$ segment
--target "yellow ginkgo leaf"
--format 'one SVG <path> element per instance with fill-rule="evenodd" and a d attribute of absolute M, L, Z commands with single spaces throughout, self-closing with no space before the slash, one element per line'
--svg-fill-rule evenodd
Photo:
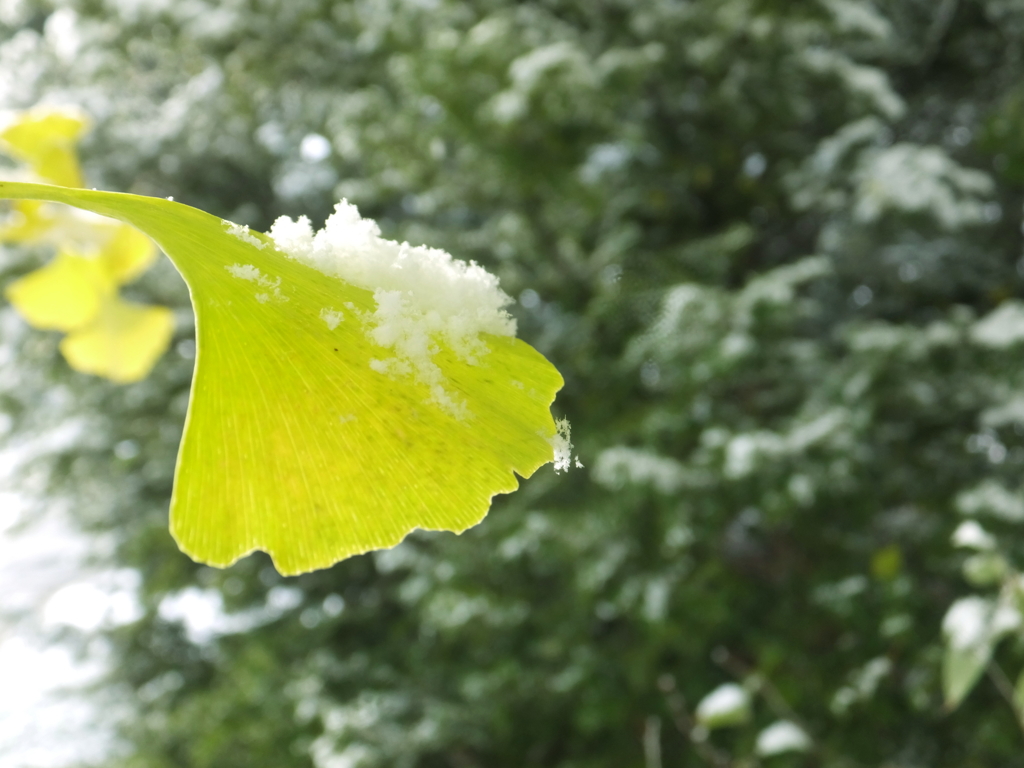
<path fill-rule="evenodd" d="M 95 319 L 103 303 L 111 299 L 117 287 L 109 275 L 105 265 L 99 258 L 87 257 L 69 252 L 62 252 L 49 264 L 32 272 L 9 286 L 5 292 L 8 299 L 25 319 L 36 328 L 69 331 L 79 328 Z"/>
<path fill-rule="evenodd" d="M 105 377 L 119 383 L 129 383 L 143 379 L 166 349 L 173 333 L 173 314 L 167 307 L 141 305 L 124 301 L 115 295 L 102 303 L 98 313 L 92 323 L 71 333 L 61 342 L 60 349 L 71 366 L 77 370 Z"/>
<path fill-rule="evenodd" d="M 279 219 L 268 236 L 166 199 L 0 181 L 0 197 L 45 199 L 79 206 L 138 227 L 162 246 L 188 284 L 196 315 L 197 357 L 184 435 L 177 462 L 170 514 L 171 531 L 182 550 L 201 562 L 222 567 L 257 549 L 268 552 L 281 574 L 294 574 L 325 567 L 354 554 L 393 546 L 414 529 L 463 531 L 482 520 L 496 494 L 509 492 L 546 462 L 567 467 L 571 446 L 566 423 L 554 421 L 549 408 L 563 381 L 556 369 L 536 351 L 517 338 L 496 279 L 476 265 L 458 261 L 442 251 L 388 241 L 350 205 L 340 204 L 321 232 L 314 234 L 307 220 Z M 73 364 L 125 381 L 132 369 L 126 357 L 110 363 L 115 349 L 137 350 L 157 337 L 156 315 L 131 316 L 124 303 L 105 302 L 95 323 L 65 339 L 64 353 Z"/>
<path fill-rule="evenodd" d="M 48 265 L 13 283 L 5 294 L 25 319 L 35 327 L 73 333 L 60 344 L 69 365 L 79 371 L 105 376 L 120 383 L 143 379 L 169 344 L 173 328 L 172 315 L 167 309 L 124 303 L 117 294 L 118 287 L 139 277 L 155 260 L 158 252 L 150 239 L 132 227 L 97 214 L 47 202 L 18 199 L 0 220 L 0 241 L 53 246 L 59 250 L 58 256 Z M 34 179 L 42 179 L 64 187 L 81 187 L 83 182 L 75 147 L 88 122 L 78 111 L 41 108 L 15 115 L 0 127 L 0 151 L 29 165 L 18 174 Z"/>
<path fill-rule="evenodd" d="M 53 218 L 46 213 L 54 206 L 36 201 L 16 201 L 0 220 L 0 242 L 29 243 L 44 239 L 47 233 L 53 226 Z"/>
<path fill-rule="evenodd" d="M 103 245 L 98 257 L 112 280 L 119 286 L 130 282 L 139 276 L 151 266 L 157 257 L 157 251 L 151 239 L 134 228 L 118 223 L 108 242 Z"/>
<path fill-rule="evenodd" d="M 8 125 L 0 131 L 0 150 L 13 157 L 27 163 L 38 177 L 62 186 L 83 187 L 83 180 L 76 153 L 75 146 L 80 136 L 88 126 L 87 119 L 76 111 L 41 108 L 20 114 Z"/>

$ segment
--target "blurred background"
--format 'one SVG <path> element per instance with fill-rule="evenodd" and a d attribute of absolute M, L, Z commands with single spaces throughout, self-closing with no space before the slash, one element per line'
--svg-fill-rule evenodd
<path fill-rule="evenodd" d="M 1021 619 L 1024 438 L 1024 0 L 150 0 L 0 0 L 0 110 L 74 106 L 92 118 L 79 146 L 89 186 L 169 197 L 264 231 L 279 214 L 323 220 L 342 197 L 379 221 L 386 237 L 443 248 L 499 274 L 524 338 L 552 360 L 567 380 L 553 410 L 570 418 L 583 468 L 558 477 L 546 466 L 465 535 L 415 534 L 393 550 L 354 558 L 326 571 L 282 579 L 259 553 L 222 572 L 190 562 L 167 535 L 167 507 L 195 352 L 187 290 L 165 259 L 124 291 L 129 298 L 174 307 L 177 332 L 170 349 L 146 380 L 124 386 L 70 370 L 58 351 L 59 335 L 31 328 L 6 304 L 0 318 L 0 765 L 135 768 L 555 768 L 1024 766 L 1024 632 Z M 8 244 L 0 253 L 0 288 L 46 263 L 50 250 Z"/>

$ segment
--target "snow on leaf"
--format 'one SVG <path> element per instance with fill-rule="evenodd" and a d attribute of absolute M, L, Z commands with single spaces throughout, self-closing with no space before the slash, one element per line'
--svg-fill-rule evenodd
<path fill-rule="evenodd" d="M 793 722 L 786 720 L 781 720 L 773 723 L 760 732 L 756 740 L 755 752 L 759 755 L 765 757 L 792 751 L 802 752 L 807 751 L 811 746 L 811 741 L 805 732 Z"/>
<path fill-rule="evenodd" d="M 994 550 L 996 544 L 995 538 L 982 528 L 980 524 L 973 520 L 969 520 L 961 523 L 952 535 L 951 540 L 954 546 L 982 551 Z"/>
<path fill-rule="evenodd" d="M 1005 635 L 1018 629 L 1022 623 L 1022 617 L 1018 608 L 1005 598 L 995 600 L 975 595 L 959 599 L 950 606 L 943 620 L 942 627 L 945 640 L 945 649 L 943 663 L 943 688 L 947 710 L 955 709 L 971 690 L 987 666 L 997 643 Z"/>
<path fill-rule="evenodd" d="M 615 446 L 605 450 L 598 456 L 592 475 L 596 483 L 613 490 L 619 490 L 627 484 L 649 484 L 661 493 L 674 494 L 690 480 L 685 467 L 679 462 L 672 458 L 660 456 L 652 452 L 623 446 Z"/>
<path fill-rule="evenodd" d="M 1002 303 L 996 309 L 974 324 L 970 334 L 972 341 L 981 346 L 997 349 L 1004 349 L 1024 341 L 1024 304 L 1018 301 L 1010 300 Z"/>
<path fill-rule="evenodd" d="M 900 143 L 888 147 L 870 149 L 864 152 L 854 176 L 857 186 L 857 199 L 853 212 L 856 219 L 863 222 L 876 222 L 887 210 L 928 213 L 948 230 L 987 221 L 984 199 L 992 194 L 995 184 L 986 173 L 960 166 L 940 147 Z"/>
<path fill-rule="evenodd" d="M 984 514 L 1010 522 L 1018 523 L 1024 521 L 1024 498 L 1020 493 L 1011 491 L 993 479 L 986 479 L 977 485 L 958 494 L 954 503 L 960 513 L 969 516 Z"/>
<path fill-rule="evenodd" d="M 750 696 L 746 689 L 735 683 L 726 683 L 716 688 L 700 701 L 695 712 L 697 721 L 709 729 L 737 725 L 744 723 L 750 718 L 751 712 Z"/>

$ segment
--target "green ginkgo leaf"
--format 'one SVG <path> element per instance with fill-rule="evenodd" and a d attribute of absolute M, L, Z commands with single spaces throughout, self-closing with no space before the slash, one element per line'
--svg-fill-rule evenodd
<path fill-rule="evenodd" d="M 326 567 L 350 555 L 394 545 L 415 528 L 461 532 L 484 518 L 494 494 L 510 492 L 559 451 L 565 464 L 568 446 L 548 410 L 563 379 L 545 357 L 512 336 L 473 332 L 470 344 L 452 325 L 436 328 L 437 312 L 424 310 L 419 316 L 432 333 L 420 335 L 414 325 L 382 321 L 408 298 L 402 291 L 376 291 L 314 268 L 316 253 L 304 259 L 278 249 L 271 239 L 184 205 L 158 198 L 0 181 L 0 198 L 34 199 L 69 204 L 126 222 L 151 236 L 169 256 L 189 286 L 197 323 L 197 360 L 184 436 L 179 452 L 171 508 L 171 531 L 182 550 L 198 561 L 222 567 L 255 550 L 265 550 L 283 575 Z"/>

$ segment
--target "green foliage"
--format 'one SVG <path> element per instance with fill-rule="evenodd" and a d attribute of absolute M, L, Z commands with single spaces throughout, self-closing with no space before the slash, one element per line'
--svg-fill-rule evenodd
<path fill-rule="evenodd" d="M 1002 634 L 978 680 L 943 691 L 944 615 L 963 598 L 996 604 L 1022 560 L 1018 519 L 1024 451 L 1020 252 L 1021 192 L 1012 170 L 1018 138 L 992 121 L 1013 118 L 1024 58 L 1024 10 L 1008 0 L 785 3 L 636 1 L 306 2 L 147 6 L 84 0 L 73 7 L 79 48 L 65 63 L 54 42 L 52 8 L 41 2 L 0 51 L 9 72 L 24 107 L 46 94 L 74 94 L 103 118 L 84 149 L 94 184 L 178 199 L 263 230 L 281 213 L 324 219 L 337 197 L 349 197 L 391 237 L 440 247 L 487 265 L 518 300 L 519 334 L 555 363 L 566 379 L 564 402 L 587 470 L 559 479 L 543 471 L 495 508 L 488 522 L 457 537 L 415 534 L 396 548 L 283 583 L 257 555 L 223 572 L 191 566 L 160 535 L 187 360 L 165 359 L 151 379 L 118 393 L 71 379 L 36 336 L 21 337 L 20 376 L 80 391 L 80 411 L 103 421 L 102 442 L 70 448 L 55 461 L 54 483 L 84 495 L 77 511 L 92 527 L 120 531 L 116 561 L 142 570 L 145 618 L 110 632 L 122 665 L 113 675 L 135 707 L 123 730 L 133 765 L 558 766 L 562 768 L 718 764 L 959 766 L 1020 764 L 1021 730 L 1006 698 L 1024 661 L 1017 630 Z M 751 691 L 749 722 L 706 732 L 696 720 L 696 703 L 727 682 Z M 978 514 L 1008 570 L 977 562 L 949 542 L 965 514 Z M 227 618 L 212 636 L 190 636 L 169 606 L 188 593 L 222 606 Z M 808 739 L 807 751 L 772 752 L 760 737 L 778 722 L 794 724 Z M 15 431 L 38 427 L 38 402 L 10 388 Z M 172 276 L 139 287 L 185 305 Z M 30 255 L 11 251 L 10 277 L 29 269 Z M 137 440 L 138 457 L 114 460 L 111 449 Z M 174 687 L 155 684 L 173 671 L 182 676 Z"/>

